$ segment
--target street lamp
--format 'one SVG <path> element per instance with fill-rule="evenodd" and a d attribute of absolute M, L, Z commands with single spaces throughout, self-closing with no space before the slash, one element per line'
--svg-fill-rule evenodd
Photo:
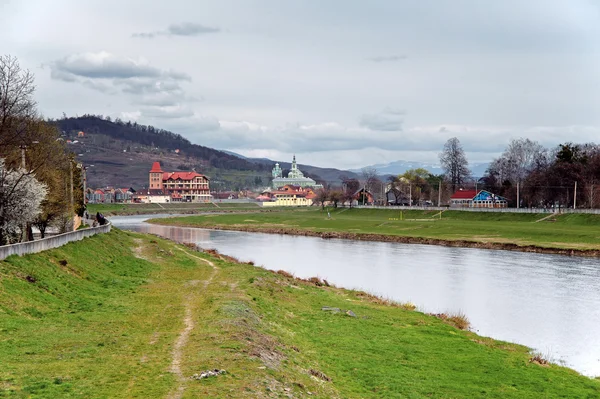
<path fill-rule="evenodd" d="M 21 149 L 21 166 L 24 171 L 26 170 L 26 158 L 25 153 L 28 147 L 27 145 L 23 144 L 18 147 Z M 30 145 L 35 144 L 39 144 L 39 141 L 35 140 L 37 141 L 32 141 Z"/>
<path fill-rule="evenodd" d="M 82 198 L 84 210 L 86 209 L 88 200 L 87 197 L 87 181 L 86 172 L 89 167 L 88 166 L 84 166 L 83 163 L 77 163 L 77 167 L 82 170 L 83 193 L 83 197 Z"/>

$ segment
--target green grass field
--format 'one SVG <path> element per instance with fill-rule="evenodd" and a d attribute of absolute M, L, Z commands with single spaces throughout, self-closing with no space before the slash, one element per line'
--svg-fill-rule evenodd
<path fill-rule="evenodd" d="M 90 215 L 94 215 L 98 212 L 102 213 L 106 216 L 115 215 L 154 214 L 161 213 L 189 213 L 213 211 L 218 212 L 218 211 L 241 210 L 248 209 L 255 210 L 259 208 L 258 204 L 253 202 L 247 203 L 219 203 L 219 201 L 207 203 L 168 203 L 160 204 L 156 203 L 124 204 L 87 204 L 87 210 Z"/>
<path fill-rule="evenodd" d="M 486 338 L 456 328 L 430 315 L 391 305 L 362 293 L 313 284 L 222 257 L 203 253 L 151 236 L 129 233 L 114 229 L 111 233 L 88 238 L 52 251 L 0 261 L 0 398 L 199 398 L 303 398 L 600 398 L 600 381 L 584 377 L 569 369 L 553 365 L 543 366 L 531 362 L 527 348 Z M 195 373 L 215 368 L 228 370 L 226 374 L 198 381 L 188 378 Z M 322 311 L 324 305 L 342 309 L 338 313 Z M 357 317 L 348 316 L 342 310 L 352 310 Z"/>
<path fill-rule="evenodd" d="M 440 216 L 440 211 L 426 211 L 366 209 L 329 209 L 332 218 L 328 218 L 327 211 L 314 208 L 274 209 L 270 212 L 235 214 L 205 215 L 154 220 L 154 223 L 186 226 L 265 230 L 274 229 L 307 230 L 319 232 L 343 232 L 361 234 L 375 234 L 450 241 L 462 240 L 483 243 L 529 245 L 547 248 L 594 250 L 600 249 L 600 215 L 586 214 L 563 214 L 556 216 L 545 214 L 493 213 L 454 211 L 444 211 Z"/>

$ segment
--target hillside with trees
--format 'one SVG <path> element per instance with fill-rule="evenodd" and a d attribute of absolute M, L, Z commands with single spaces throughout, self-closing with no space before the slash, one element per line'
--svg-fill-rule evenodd
<path fill-rule="evenodd" d="M 159 161 L 165 170 L 193 170 L 208 175 L 211 179 L 211 187 L 218 190 L 237 190 L 259 188 L 269 186 L 271 170 L 275 162 L 270 160 L 246 158 L 226 151 L 222 151 L 192 143 L 181 135 L 162 129 L 129 121 L 113 120 L 109 116 L 87 114 L 70 118 L 65 115 L 59 119 L 47 121 L 60 130 L 79 160 L 88 166 L 88 182 L 91 187 L 103 187 L 107 186 L 140 188 L 146 186 L 148 177 L 147 173 L 153 161 Z M 342 171 L 331 168 L 320 168 L 308 165 L 300 165 L 305 174 L 319 182 L 337 181 Z M 281 162 L 283 168 L 289 167 L 291 163 Z"/>

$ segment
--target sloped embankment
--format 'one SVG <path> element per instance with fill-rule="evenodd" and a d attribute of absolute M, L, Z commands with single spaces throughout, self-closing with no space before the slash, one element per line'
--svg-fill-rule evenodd
<path fill-rule="evenodd" d="M 353 398 L 376 397 L 489 397 L 506 398 L 599 397 L 600 384 L 565 368 L 532 363 L 526 348 L 485 338 L 458 329 L 437 318 L 360 293 L 328 286 L 322 280 L 302 281 L 283 273 L 273 273 L 215 253 L 204 253 L 151 236 L 114 231 L 50 251 L 21 258 L 12 257 L 0 263 L 0 397 L 172 398 L 189 397 L 338 397 Z"/>

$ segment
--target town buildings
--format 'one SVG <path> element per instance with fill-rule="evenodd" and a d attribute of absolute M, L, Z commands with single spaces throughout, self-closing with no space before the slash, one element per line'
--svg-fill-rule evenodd
<path fill-rule="evenodd" d="M 106 188 L 101 188 L 95 189 L 87 188 L 85 195 L 86 199 L 86 203 L 129 203 L 133 202 L 133 198 L 136 192 L 133 188 L 118 188 L 108 187 Z"/>
<path fill-rule="evenodd" d="M 88 203 L 152 203 L 187 202 L 198 202 L 211 201 L 212 197 L 210 193 L 209 182 L 209 178 L 194 171 L 174 172 L 166 172 L 162 170 L 159 162 L 154 162 L 149 173 L 149 184 L 148 189 L 135 190 L 131 188 L 127 189 L 114 188 L 96 189 L 86 189 L 86 198 Z"/>

